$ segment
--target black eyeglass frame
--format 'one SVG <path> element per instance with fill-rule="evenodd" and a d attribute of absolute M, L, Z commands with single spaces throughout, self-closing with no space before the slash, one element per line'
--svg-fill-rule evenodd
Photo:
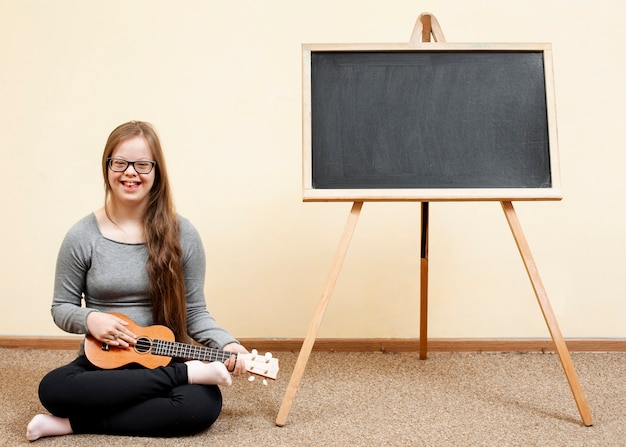
<path fill-rule="evenodd" d="M 117 158 L 109 157 L 107 160 L 107 164 L 109 168 L 114 172 L 125 172 L 131 165 L 135 171 L 139 174 L 148 174 L 152 172 L 157 163 L 156 161 L 146 160 L 136 160 L 132 161 L 121 158 Z M 148 163 L 151 165 L 150 169 L 146 172 L 141 172 L 135 167 L 135 163 Z M 113 169 L 113 161 L 122 161 L 126 163 L 125 167 L 122 169 Z"/>

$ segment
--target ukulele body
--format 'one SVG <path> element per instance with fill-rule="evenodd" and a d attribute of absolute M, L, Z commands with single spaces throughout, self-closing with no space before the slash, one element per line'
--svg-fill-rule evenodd
<path fill-rule="evenodd" d="M 170 342 L 175 342 L 175 337 L 172 331 L 165 326 L 160 325 L 156 325 L 145 327 L 140 326 L 122 314 L 110 313 L 128 322 L 127 328 L 132 332 L 137 335 L 137 345 L 126 348 L 122 348 L 115 346 L 109 346 L 108 344 L 100 342 L 90 335 L 87 335 L 85 341 L 85 352 L 89 360 L 95 365 L 104 369 L 112 369 L 124 366 L 133 363 L 137 363 L 151 369 L 161 366 L 167 366 L 171 361 L 172 357 L 152 354 L 153 340 L 162 340 Z"/>

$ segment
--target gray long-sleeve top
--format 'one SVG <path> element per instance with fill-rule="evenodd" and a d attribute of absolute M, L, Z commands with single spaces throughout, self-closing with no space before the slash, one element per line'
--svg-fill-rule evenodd
<path fill-rule="evenodd" d="M 70 333 L 87 334 L 86 316 L 92 311 L 117 312 L 125 315 L 141 326 L 153 325 L 150 300 L 148 296 L 147 251 L 145 244 L 126 244 L 107 239 L 100 232 L 95 215 L 91 214 L 78 221 L 68 232 L 61 246 L 57 261 L 53 301 L 51 312 L 56 325 Z M 237 341 L 229 332 L 218 326 L 206 307 L 204 292 L 204 283 L 206 264 L 205 254 L 200 235 L 190 222 L 178 215 L 180 230 L 187 303 L 187 329 L 190 336 L 196 341 L 209 347 L 222 349 L 224 345 Z M 84 353 L 82 343 L 78 354 Z"/>

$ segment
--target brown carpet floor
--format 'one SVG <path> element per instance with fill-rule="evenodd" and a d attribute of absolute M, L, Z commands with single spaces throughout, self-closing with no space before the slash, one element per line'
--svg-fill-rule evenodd
<path fill-rule="evenodd" d="M 207 431 L 194 436 L 178 438 L 140 438 L 92 435 L 75 435 L 41 439 L 32 444 L 25 440 L 25 427 L 34 414 L 44 411 L 37 399 L 37 384 L 46 371 L 72 360 L 75 352 L 39 350 L 0 349 L 0 370 L 2 374 L 2 390 L 0 404 L 0 445 L 117 447 L 122 446 L 243 446 L 247 447 L 314 446 L 595 446 L 603 447 L 626 446 L 626 353 L 572 353 L 573 361 L 594 419 L 594 427 L 584 427 L 556 353 L 431 353 L 428 360 L 420 361 L 415 353 L 335 353 L 313 352 L 285 426 L 277 427 L 274 422 L 297 357 L 295 353 L 273 353 L 281 360 L 280 378 L 266 387 L 258 381 L 248 382 L 245 378 L 237 379 L 232 387 L 224 389 L 224 409 L 218 421 Z"/>

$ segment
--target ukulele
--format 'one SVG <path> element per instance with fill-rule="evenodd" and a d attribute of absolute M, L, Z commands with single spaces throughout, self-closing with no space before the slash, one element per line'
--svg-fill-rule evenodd
<path fill-rule="evenodd" d="M 110 313 L 129 322 L 127 328 L 137 335 L 136 345 L 125 348 L 110 345 L 99 341 L 90 335 L 86 335 L 85 342 L 85 353 L 90 362 L 103 369 L 113 369 L 132 363 L 136 363 L 151 369 L 169 364 L 172 358 L 179 358 L 199 360 L 212 362 L 217 361 L 224 362 L 234 355 L 240 360 L 244 361 L 247 372 L 254 375 L 248 380 L 253 380 L 255 376 L 275 380 L 279 371 L 278 360 L 272 357 L 271 352 L 260 356 L 255 349 L 249 354 L 236 353 L 208 347 L 177 342 L 173 333 L 170 329 L 162 325 L 155 325 L 144 327 L 138 325 L 127 317 L 118 313 Z"/>

